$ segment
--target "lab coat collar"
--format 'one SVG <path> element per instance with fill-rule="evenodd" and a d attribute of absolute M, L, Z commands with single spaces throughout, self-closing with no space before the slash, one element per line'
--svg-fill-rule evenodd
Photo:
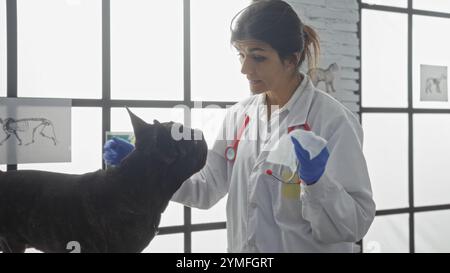
<path fill-rule="evenodd" d="M 307 119 L 309 111 L 312 101 L 314 93 L 314 87 L 308 75 L 300 72 L 303 76 L 303 80 L 289 100 L 283 107 L 275 111 L 272 115 L 276 115 L 281 113 L 287 110 L 287 124 L 288 128 L 294 126 L 307 124 Z M 265 105 L 266 99 L 265 93 L 260 96 L 258 105 Z"/>
<path fill-rule="evenodd" d="M 294 94 L 285 106 L 280 110 L 284 110 L 288 111 L 287 120 L 287 124 L 288 128 L 293 126 L 302 125 L 306 124 L 309 112 L 312 102 L 314 95 L 314 87 L 310 79 L 307 75 L 303 74 L 304 78 L 302 82 Z"/>
<path fill-rule="evenodd" d="M 290 99 L 287 104 L 286 104 L 281 108 L 279 113 L 286 111 L 289 111 L 286 120 L 285 126 L 279 129 L 287 133 L 290 127 L 295 127 L 301 125 L 305 125 L 312 102 L 314 94 L 314 88 L 309 77 L 303 73 L 304 79 Z M 256 166 L 266 161 L 266 157 L 262 156 L 262 154 L 256 153 L 258 154 L 255 165 Z M 259 100 L 258 105 L 265 105 L 265 94 L 261 94 Z M 258 145 L 255 141 L 255 151 L 259 151 Z M 265 106 L 259 109 L 266 110 Z M 262 149 L 266 150 L 267 147 L 263 146 Z M 308 123 L 309 126 L 312 125 Z"/>

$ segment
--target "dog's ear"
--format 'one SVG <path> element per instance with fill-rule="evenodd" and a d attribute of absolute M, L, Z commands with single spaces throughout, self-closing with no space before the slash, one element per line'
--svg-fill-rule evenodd
<path fill-rule="evenodd" d="M 154 120 L 154 125 L 161 125 L 159 121 L 155 119 Z"/>
<path fill-rule="evenodd" d="M 145 128 L 149 125 L 148 124 L 133 113 L 130 111 L 128 107 L 126 107 L 127 110 L 131 120 L 136 140 L 140 139 L 140 137 L 144 129 Z"/>

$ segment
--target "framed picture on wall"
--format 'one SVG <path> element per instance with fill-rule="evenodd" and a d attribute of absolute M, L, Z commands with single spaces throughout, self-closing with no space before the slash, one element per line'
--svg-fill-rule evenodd
<path fill-rule="evenodd" d="M 0 164 L 38 163 L 61 162 L 71 162 L 71 100 L 66 99 L 62 99 L 0 98 Z"/>
<path fill-rule="evenodd" d="M 448 100 L 447 66 L 426 65 L 422 64 L 420 66 L 420 101 L 434 101 L 447 102 Z"/>

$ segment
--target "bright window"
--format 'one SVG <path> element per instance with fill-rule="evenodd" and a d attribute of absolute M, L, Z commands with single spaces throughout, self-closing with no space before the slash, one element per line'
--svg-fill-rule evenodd
<path fill-rule="evenodd" d="M 192 252 L 194 253 L 198 252 L 203 253 L 227 253 L 227 231 L 222 229 L 220 230 L 203 231 L 193 232 L 192 235 Z"/>
<path fill-rule="evenodd" d="M 415 114 L 414 119 L 414 202 L 416 206 L 446 204 L 450 204 L 450 175 L 447 155 L 450 154 L 450 145 L 447 143 L 450 138 L 450 114 Z"/>
<path fill-rule="evenodd" d="M 421 108 L 450 108 L 450 103 L 448 100 L 449 87 L 448 82 L 450 62 L 450 40 L 448 35 L 443 35 L 450 27 L 450 19 L 446 18 L 438 18 L 427 16 L 421 16 L 415 15 L 413 18 L 413 45 L 413 101 L 414 107 Z M 443 94 L 444 101 L 429 101 L 421 99 L 426 89 L 428 83 L 431 85 L 428 94 Z M 425 74 L 426 72 L 421 69 L 421 65 L 433 66 L 443 68 L 433 72 L 429 75 Z M 439 90 L 436 89 L 436 85 L 434 85 L 433 78 L 439 81 Z"/>
<path fill-rule="evenodd" d="M 401 208 L 409 207 L 408 198 L 408 126 L 406 114 L 377 114 L 367 113 L 363 115 L 362 121 L 364 132 L 364 151 L 370 176 L 374 199 L 378 210 Z"/>
<path fill-rule="evenodd" d="M 362 119 L 365 136 L 364 149 L 371 179 L 374 199 L 377 206 L 378 215 L 363 242 L 365 252 L 448 252 L 449 241 L 446 235 L 449 224 L 447 220 L 450 208 L 450 179 L 446 155 L 450 153 L 450 148 L 447 141 L 450 137 L 450 104 L 448 96 L 448 72 L 450 64 L 450 38 L 445 34 L 450 27 L 450 3 L 446 0 L 427 1 L 423 0 L 363 0 L 361 4 L 361 79 Z M 385 6 L 380 8 L 369 4 L 376 4 Z M 408 220 L 414 218 L 414 223 Z"/>
<path fill-rule="evenodd" d="M 192 99 L 199 101 L 237 101 L 249 96 L 250 92 L 247 80 L 244 75 L 240 72 L 241 68 L 237 53 L 230 44 L 230 28 L 231 22 L 235 14 L 236 14 L 251 2 L 247 0 L 223 1 L 199 0 L 193 0 L 191 3 L 191 53 Z"/>
<path fill-rule="evenodd" d="M 22 97 L 82 98 L 101 98 L 102 90 L 102 28 L 101 17 L 102 11 L 101 0 L 78 0 L 72 1 L 50 0 L 21 0 L 17 2 L 18 24 L 18 95 Z"/>
<path fill-rule="evenodd" d="M 183 1 L 175 0 L 156 1 L 140 0 L 111 0 L 111 98 L 116 99 L 153 100 L 183 100 L 183 70 Z"/>
<path fill-rule="evenodd" d="M 404 253 L 409 252 L 409 219 L 408 214 L 401 214 L 397 215 L 381 216 L 376 217 L 364 239 L 363 247 L 365 253 Z"/>
<path fill-rule="evenodd" d="M 427 0 L 413 0 L 413 8 L 416 9 L 427 10 L 431 11 L 440 12 L 450 13 L 450 1 L 446 0 L 431 0 L 433 1 Z"/>
<path fill-rule="evenodd" d="M 450 253 L 450 236 L 448 232 L 450 229 L 450 210 L 444 210 L 442 211 L 438 211 L 418 213 L 415 216 L 415 224 L 416 228 L 415 233 L 415 240 L 416 252 Z"/>
<path fill-rule="evenodd" d="M 364 107 L 407 107 L 407 101 L 407 15 L 389 12 L 369 10 L 362 10 L 362 28 L 361 33 L 362 37 L 361 41 L 362 53 L 362 102 Z"/>

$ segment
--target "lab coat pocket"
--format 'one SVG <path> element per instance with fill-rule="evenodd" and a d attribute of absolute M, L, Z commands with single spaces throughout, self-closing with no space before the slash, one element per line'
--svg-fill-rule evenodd
<path fill-rule="evenodd" d="M 289 184 L 283 183 L 282 188 L 282 197 L 285 199 L 290 199 L 299 200 L 300 195 L 301 191 L 301 184 Z"/>
<path fill-rule="evenodd" d="M 297 174 L 293 174 L 291 169 L 279 164 L 270 163 L 268 166 L 268 170 L 271 170 L 272 175 L 268 175 L 268 180 L 275 185 L 275 188 L 281 198 L 287 200 L 299 200 L 301 191 L 301 184 L 294 182 L 299 180 Z M 285 182 L 281 181 L 288 181 L 291 183 Z"/>

